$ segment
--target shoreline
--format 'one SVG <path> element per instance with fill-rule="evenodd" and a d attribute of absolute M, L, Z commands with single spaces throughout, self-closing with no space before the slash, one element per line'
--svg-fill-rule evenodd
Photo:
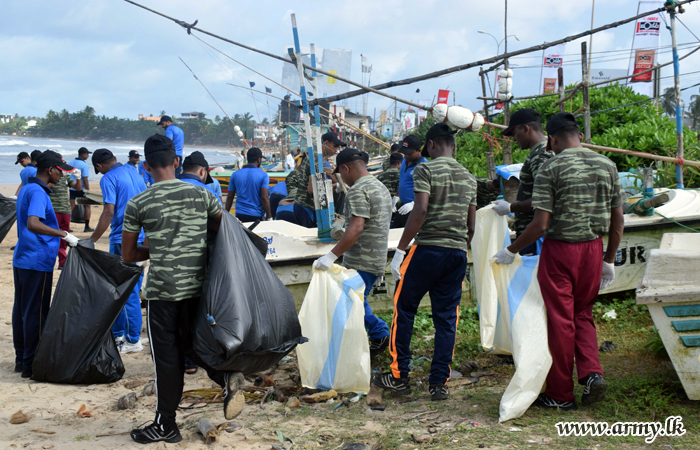
<path fill-rule="evenodd" d="M 3 137 L 11 139 L 27 139 L 32 140 L 36 139 L 47 140 L 54 140 L 68 142 L 89 142 L 109 144 L 117 144 L 134 145 L 136 150 L 140 150 L 144 142 L 127 140 L 109 140 L 99 141 L 86 139 L 76 138 L 43 137 L 11 135 L 0 135 L 0 137 Z M 239 151 L 245 148 L 243 147 L 233 147 L 217 145 L 189 145 L 185 144 L 184 149 L 189 147 L 199 149 L 225 150 L 234 151 Z"/>

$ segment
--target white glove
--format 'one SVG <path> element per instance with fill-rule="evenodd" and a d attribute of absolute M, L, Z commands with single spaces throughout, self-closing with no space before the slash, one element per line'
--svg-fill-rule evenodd
<path fill-rule="evenodd" d="M 396 196 L 395 195 L 392 199 L 392 213 L 396 213 L 397 211 L 396 205 L 397 205 L 400 200 L 400 198 Z"/>
<path fill-rule="evenodd" d="M 314 262 L 314 268 L 321 270 L 328 270 L 334 263 L 338 256 L 330 252 L 325 255 Z"/>
<path fill-rule="evenodd" d="M 409 202 L 411 203 L 404 204 L 398 211 L 400 215 L 404 215 L 409 214 L 412 210 L 414 206 L 414 202 Z"/>
<path fill-rule="evenodd" d="M 145 260 L 143 261 L 139 261 L 135 262 L 136 265 L 140 267 L 146 267 L 147 261 Z"/>
<path fill-rule="evenodd" d="M 394 278 L 397 283 L 401 279 L 401 275 L 400 270 L 402 263 L 403 263 L 406 252 L 397 248 L 393 257 L 391 264 L 391 271 Z"/>
<path fill-rule="evenodd" d="M 80 169 L 76 168 L 68 174 L 72 175 L 78 179 L 81 179 L 81 173 L 82 173 Z"/>
<path fill-rule="evenodd" d="M 375 287 L 380 287 L 381 285 L 384 281 L 384 276 L 382 275 L 380 276 L 378 276 L 374 284 Z"/>
<path fill-rule="evenodd" d="M 612 285 L 615 279 L 615 275 L 614 262 L 613 264 L 603 261 L 602 274 L 601 282 L 600 286 L 600 290 L 603 290 Z"/>
<path fill-rule="evenodd" d="M 11 196 L 6 198 L 13 200 L 17 200 L 17 196 Z"/>
<path fill-rule="evenodd" d="M 75 236 L 69 233 L 65 233 L 67 234 L 61 239 L 64 239 L 69 246 L 74 247 L 78 245 L 79 239 Z"/>
<path fill-rule="evenodd" d="M 494 258 L 496 258 L 496 264 L 513 264 L 516 254 L 511 252 L 505 247 L 494 255 Z"/>
<path fill-rule="evenodd" d="M 494 205 L 493 209 L 497 214 L 501 216 L 509 214 L 511 211 L 511 204 L 508 202 L 504 200 L 496 200 L 498 201 L 493 201 L 492 204 Z"/>

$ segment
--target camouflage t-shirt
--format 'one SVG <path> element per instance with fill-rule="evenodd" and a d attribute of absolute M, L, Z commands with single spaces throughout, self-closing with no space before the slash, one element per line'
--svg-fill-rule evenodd
<path fill-rule="evenodd" d="M 70 214 L 71 212 L 68 188 L 75 185 L 76 181 L 72 179 L 70 175 L 66 175 L 61 177 L 57 183 L 55 183 L 51 189 L 50 199 L 52 203 L 55 213 L 62 214 Z"/>
<path fill-rule="evenodd" d="M 209 190 L 178 180 L 169 180 L 155 183 L 151 187 L 129 200 L 124 215 L 123 231 L 137 233 L 143 228 L 148 241 L 151 264 L 147 279 L 146 296 L 148 300 L 158 300 L 177 301 L 200 296 L 204 279 L 207 256 L 207 220 L 218 215 L 222 208 L 216 197 Z"/>
<path fill-rule="evenodd" d="M 384 159 L 384 160 L 381 167 L 383 171 L 387 171 L 390 167 L 390 156 L 389 156 Z"/>
<path fill-rule="evenodd" d="M 611 209 L 622 205 L 624 198 L 621 185 L 615 164 L 605 156 L 584 148 L 571 148 L 563 151 L 543 164 L 535 181 L 532 204 L 534 208 L 552 213 L 545 238 L 574 243 L 594 240 L 608 233 L 610 222 Z"/>
<path fill-rule="evenodd" d="M 477 182 L 477 209 L 481 209 L 497 199 L 500 193 L 489 188 L 488 185 L 492 182 L 488 178 L 482 177 L 475 177 Z"/>
<path fill-rule="evenodd" d="M 308 185 L 311 174 L 309 157 L 305 157 L 301 163 L 300 173 L 301 175 L 298 181 L 296 194 L 294 199 L 295 203 L 313 210 L 315 209 L 315 204 L 313 194 L 308 194 Z"/>
<path fill-rule="evenodd" d="M 416 245 L 430 245 L 456 249 L 467 251 L 468 230 L 467 226 L 468 210 L 470 205 L 476 206 L 476 193 L 477 185 L 476 178 L 467 170 L 451 157 L 440 157 L 418 165 L 413 173 L 414 193 L 425 193 L 429 194 L 428 208 L 426 218 L 415 240 Z"/>
<path fill-rule="evenodd" d="M 386 268 L 389 232 L 392 210 L 392 202 L 391 197 L 386 187 L 373 176 L 369 175 L 357 180 L 353 186 L 349 189 L 344 202 L 344 213 L 348 226 L 351 216 L 365 218 L 364 228 L 359 238 L 353 246 L 344 254 L 343 263 L 346 267 L 367 272 L 376 275 L 384 275 Z"/>
<path fill-rule="evenodd" d="M 294 201 L 297 191 L 298 193 L 299 183 L 302 176 L 301 172 L 297 170 L 292 170 L 287 176 L 285 180 L 286 181 L 287 195 L 288 196 L 280 201 Z"/>
<path fill-rule="evenodd" d="M 519 181 L 520 182 L 516 200 L 518 202 L 525 201 L 531 198 L 536 177 L 541 166 L 547 161 L 555 155 L 554 152 L 546 150 L 546 140 L 536 144 L 530 148 L 530 152 L 525 161 L 520 172 Z M 534 218 L 534 211 L 532 212 L 515 212 L 514 231 L 519 234 L 524 231 Z"/>
<path fill-rule="evenodd" d="M 389 191 L 390 195 L 394 196 L 398 196 L 399 183 L 400 177 L 400 172 L 398 168 L 390 168 L 377 175 L 377 179 L 386 186 Z"/>

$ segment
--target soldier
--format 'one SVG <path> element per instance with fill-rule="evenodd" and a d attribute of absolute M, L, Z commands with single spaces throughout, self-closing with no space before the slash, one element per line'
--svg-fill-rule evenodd
<path fill-rule="evenodd" d="M 365 283 L 364 302 L 365 315 L 364 320 L 370 342 L 370 353 L 373 358 L 389 346 L 389 329 L 386 323 L 374 315 L 367 300 L 368 295 L 378 279 L 384 275 L 386 266 L 389 230 L 391 215 L 391 197 L 385 186 L 368 172 L 365 164 L 363 152 L 352 147 L 339 152 L 336 160 L 337 164 L 336 170 L 350 187 L 344 202 L 346 222 L 346 229 L 341 239 L 331 251 L 315 262 L 314 267 L 321 270 L 328 270 L 339 256 L 343 254 L 343 266 L 357 270 Z"/>
<path fill-rule="evenodd" d="M 546 149 L 547 139 L 544 135 L 542 129 L 541 116 L 534 109 L 520 109 L 513 114 L 508 128 L 501 133 L 502 136 L 513 136 L 520 147 L 531 149 L 521 169 L 519 179 L 520 183 L 515 203 L 511 204 L 504 200 L 499 200 L 495 202 L 494 210 L 500 215 L 505 215 L 511 212 L 515 213 L 514 230 L 518 238 L 534 218 L 534 212 L 532 206 L 532 195 L 534 183 L 540 167 L 555 154 L 551 151 Z M 536 243 L 526 247 L 520 251 L 520 255 L 534 255 L 538 254 Z"/>
<path fill-rule="evenodd" d="M 408 219 L 391 264 L 392 273 L 397 283 L 394 298 L 395 305 L 389 347 L 392 358 L 391 371 L 374 377 L 373 384 L 401 395 L 410 395 L 409 368 L 411 357 L 410 347 L 414 318 L 421 300 L 426 293 L 430 293 L 433 320 L 435 328 L 434 352 L 429 379 L 429 390 L 433 401 L 447 399 L 449 394 L 446 384 L 450 376 L 455 343 L 458 312 L 467 265 L 467 249 L 474 232 L 476 205 L 476 179 L 452 157 L 456 150 L 454 132 L 447 124 L 437 123 L 427 132 L 423 155 L 431 157 L 431 161 L 418 164 L 413 174 L 415 197 L 415 206 Z M 415 236 L 415 245 L 408 250 L 408 245 Z"/>
<path fill-rule="evenodd" d="M 592 308 L 599 290 L 608 287 L 614 280 L 614 261 L 624 228 L 623 193 L 615 164 L 604 156 L 581 147 L 583 136 L 572 113 L 556 113 L 547 124 L 550 145 L 556 155 L 541 166 L 533 189 L 532 206 L 535 210 L 534 219 L 515 242 L 495 255 L 498 264 L 512 264 L 515 254 L 545 235 L 539 262 L 538 279 L 548 318 L 548 340 L 553 362 L 546 381 L 546 391 L 533 403 L 537 406 L 569 410 L 577 408 L 573 390 L 572 375 L 575 356 L 579 384 L 585 385 L 581 402 L 585 405 L 603 401 L 607 387 L 599 361 L 596 331 L 592 315 Z M 607 249 L 603 255 L 602 236 L 609 233 Z"/>
<path fill-rule="evenodd" d="M 399 153 L 400 146 L 401 147 L 399 143 L 395 143 L 391 145 L 390 150 L 390 154 L 382 163 L 382 170 L 384 171 L 388 170 L 391 165 L 391 156 L 395 154 L 397 154 L 401 155 L 402 160 L 404 156 Z"/>
<path fill-rule="evenodd" d="M 397 152 L 390 155 L 390 166 L 377 176 L 377 179 L 385 185 L 393 197 L 397 197 L 398 194 L 400 175 L 399 169 L 403 160 L 403 156 Z"/>

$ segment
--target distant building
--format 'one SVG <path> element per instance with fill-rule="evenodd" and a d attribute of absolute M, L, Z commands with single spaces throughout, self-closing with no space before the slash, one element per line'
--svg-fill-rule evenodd
<path fill-rule="evenodd" d="M 254 140 L 257 141 L 261 141 L 268 137 L 270 137 L 269 127 L 266 125 L 259 124 L 255 126 L 254 133 Z"/>
<path fill-rule="evenodd" d="M 149 121 L 160 122 L 160 117 L 152 116 L 144 116 L 143 114 L 139 114 L 138 116 L 139 120 L 145 120 Z"/>
<path fill-rule="evenodd" d="M 202 113 L 196 112 L 188 112 L 184 113 L 180 113 L 180 117 L 177 119 L 182 121 L 193 120 L 199 119 L 199 115 Z"/>
<path fill-rule="evenodd" d="M 8 123 L 12 121 L 14 121 L 14 117 L 10 114 L 0 114 L 0 123 Z"/>
<path fill-rule="evenodd" d="M 27 127 L 33 127 L 37 125 L 37 120 L 32 119 L 32 120 L 27 121 Z"/>

